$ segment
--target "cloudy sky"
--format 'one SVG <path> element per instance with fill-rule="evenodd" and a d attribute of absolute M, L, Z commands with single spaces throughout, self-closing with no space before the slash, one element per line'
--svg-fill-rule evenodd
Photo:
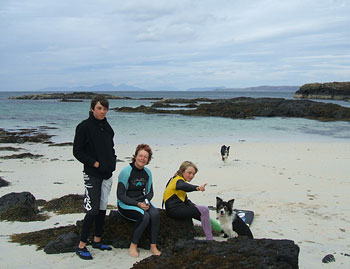
<path fill-rule="evenodd" d="M 185 90 L 189 88 L 223 86 L 233 88 L 266 85 L 299 85 L 312 82 L 350 81 L 350 1 L 346 0 L 214 0 L 134 0 L 127 1 L 109 0 L 0 0 L 0 91 L 13 91 L 36 90 L 48 87 L 62 87 L 89 86 L 106 83 L 118 84 L 123 83 L 150 90 L 169 89 Z"/>

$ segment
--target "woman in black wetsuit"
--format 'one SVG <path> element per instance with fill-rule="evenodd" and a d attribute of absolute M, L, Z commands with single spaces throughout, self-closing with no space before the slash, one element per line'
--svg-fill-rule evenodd
<path fill-rule="evenodd" d="M 157 208 L 152 204 L 151 200 L 153 197 L 152 173 L 149 169 L 145 167 L 150 161 L 152 157 L 152 151 L 148 144 L 140 144 L 137 147 L 131 163 L 127 166 L 123 168 L 118 177 L 117 195 L 118 201 L 117 203 L 120 214 L 126 218 L 136 222 L 129 249 L 129 254 L 134 257 L 138 257 L 137 244 L 147 226 L 150 224 L 151 236 L 151 240 L 150 251 L 155 255 L 161 255 L 161 252 L 157 248 L 156 243 L 160 225 L 160 218 Z"/>

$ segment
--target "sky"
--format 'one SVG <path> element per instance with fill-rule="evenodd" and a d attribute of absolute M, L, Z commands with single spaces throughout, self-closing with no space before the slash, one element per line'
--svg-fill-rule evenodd
<path fill-rule="evenodd" d="M 32 91 L 50 87 L 66 87 L 89 86 L 107 83 L 118 85 L 122 83 L 149 90 L 185 90 L 189 88 L 216 87 L 239 88 L 265 85 L 278 86 L 298 86 L 314 82 L 350 81 L 350 1 L 346 0 L 214 0 L 133 0 L 127 1 L 107 0 L 0 0 L 0 91 Z"/>

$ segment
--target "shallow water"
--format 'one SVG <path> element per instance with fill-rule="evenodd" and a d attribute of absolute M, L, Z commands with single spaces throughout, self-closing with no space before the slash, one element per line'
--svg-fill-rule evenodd
<path fill-rule="evenodd" d="M 107 117 L 116 134 L 115 140 L 116 144 L 129 144 L 145 143 L 162 145 L 204 143 L 228 143 L 240 140 L 251 141 L 348 141 L 350 137 L 350 122 L 326 122 L 297 118 L 267 118 L 245 119 L 232 119 L 216 117 L 193 117 L 178 115 L 169 115 L 134 113 L 123 113 L 110 110 Z M 22 96 L 33 92 L 0 92 L 0 103 L 2 110 L 0 117 L 0 127 L 5 129 L 36 128 L 40 126 L 47 126 L 56 128 L 46 132 L 56 135 L 51 139 L 55 142 L 69 142 L 73 140 L 76 125 L 88 116 L 90 100 L 85 100 L 81 102 L 60 102 L 56 100 L 9 100 L 8 96 Z M 111 94 L 136 98 L 154 97 L 175 98 L 230 98 L 242 96 L 253 97 L 269 97 L 293 99 L 293 92 L 108 92 Z M 148 100 L 110 100 L 110 108 L 128 106 L 150 105 L 152 101 Z M 345 106 L 349 106 L 349 102 L 335 101 L 333 102 Z"/>

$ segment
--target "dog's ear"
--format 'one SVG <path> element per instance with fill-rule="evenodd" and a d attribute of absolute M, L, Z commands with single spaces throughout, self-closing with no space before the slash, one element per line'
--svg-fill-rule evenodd
<path fill-rule="evenodd" d="M 223 200 L 221 198 L 217 197 L 216 198 L 216 202 L 217 204 L 223 202 Z"/>
<path fill-rule="evenodd" d="M 228 151 L 230 148 L 230 146 L 228 146 L 227 149 Z"/>
<path fill-rule="evenodd" d="M 231 206 L 229 207 L 233 207 L 233 204 L 235 199 L 232 199 L 228 201 L 228 204 Z"/>

